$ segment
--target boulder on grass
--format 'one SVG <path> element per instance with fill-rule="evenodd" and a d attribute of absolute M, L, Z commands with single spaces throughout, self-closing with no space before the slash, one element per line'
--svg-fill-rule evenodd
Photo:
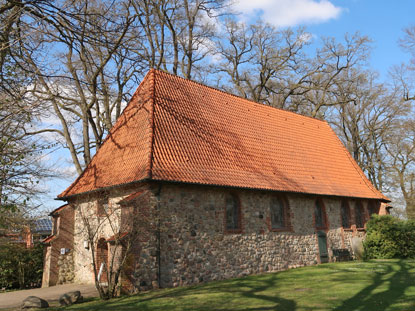
<path fill-rule="evenodd" d="M 59 302 L 61 306 L 67 306 L 71 305 L 75 303 L 78 303 L 83 301 L 83 298 L 80 291 L 72 291 L 64 294 L 59 298 Z"/>
<path fill-rule="evenodd" d="M 48 302 L 45 300 L 41 298 L 34 296 L 29 296 L 23 300 L 21 308 L 23 309 L 36 308 L 48 308 L 49 306 Z"/>

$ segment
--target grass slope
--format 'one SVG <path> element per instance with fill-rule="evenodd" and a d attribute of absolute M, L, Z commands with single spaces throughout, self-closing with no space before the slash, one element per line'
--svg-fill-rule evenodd
<path fill-rule="evenodd" d="M 333 263 L 310 267 L 299 268 L 277 273 L 272 273 L 210 283 L 196 286 L 159 290 L 132 296 L 124 297 L 108 301 L 94 301 L 72 306 L 66 309 L 75 310 L 205 310 L 280 310 L 366 310 L 415 310 L 415 260 L 377 260 L 368 262 Z"/>

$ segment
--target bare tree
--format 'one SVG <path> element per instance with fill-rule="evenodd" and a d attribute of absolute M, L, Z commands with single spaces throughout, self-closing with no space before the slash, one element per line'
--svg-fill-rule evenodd
<path fill-rule="evenodd" d="M 33 124 L 33 118 L 35 114 L 32 107 L 26 107 L 18 102 L 14 101 L 15 97 L 0 92 L 0 206 L 0 227 L 13 227 L 22 225 L 22 219 L 26 219 L 29 213 L 39 207 L 38 198 L 45 190 L 38 184 L 42 181 L 47 178 L 53 177 L 53 171 L 46 167 L 42 157 L 51 150 L 51 146 L 44 143 L 25 134 L 27 129 Z"/>
<path fill-rule="evenodd" d="M 211 53 L 213 41 L 212 41 L 216 34 L 216 24 L 220 16 L 232 13 L 223 11 L 228 5 L 226 0 L 193 0 L 189 1 L 167 0 L 147 0 L 143 1 L 133 1 L 133 7 L 138 17 L 139 25 L 145 35 L 146 40 L 142 42 L 142 57 L 149 65 L 149 67 L 170 71 L 176 75 L 181 75 L 190 80 L 194 75 L 194 70 L 199 77 L 207 75 L 206 66 L 206 60 Z"/>
<path fill-rule="evenodd" d="M 31 95 L 25 99 L 42 108 L 42 117 L 37 128 L 26 134 L 31 135 L 45 133 L 53 133 L 62 146 L 69 150 L 71 158 L 79 175 L 90 161 L 92 156 L 100 147 L 106 134 L 120 114 L 124 105 L 131 96 L 134 89 L 149 67 L 171 70 L 177 75 L 179 70 L 184 77 L 190 78 L 198 63 L 205 59 L 209 52 L 209 41 L 214 32 L 213 22 L 225 5 L 225 0 L 184 1 L 162 0 L 133 1 L 127 0 L 116 2 L 105 0 L 100 0 L 85 2 L 75 2 L 67 0 L 52 2 L 46 0 L 33 3 L 29 1 L 9 7 L 6 2 L 2 10 L 7 13 L 8 26 L 2 37 L 2 60 L 10 56 L 24 73 L 34 79 L 28 84 Z M 58 120 L 59 126 L 54 122 L 48 123 L 48 119 Z M 200 74 L 201 70 L 195 70 Z"/>
<path fill-rule="evenodd" d="M 49 4 L 45 1 L 0 1 L 0 17 L 2 24 L 0 31 L 0 228 L 10 232 L 26 230 L 30 223 L 30 216 L 35 213 L 40 205 L 39 197 L 46 192 L 40 183 L 46 179 L 54 176 L 53 171 L 45 165 L 44 156 L 53 150 L 53 144 L 46 144 L 39 138 L 32 137 L 26 134 L 35 124 L 37 119 L 41 114 L 41 110 L 38 104 L 29 104 L 27 100 L 27 89 L 34 79 L 34 75 L 27 71 L 26 65 L 19 60 L 19 27 L 22 17 L 29 24 L 35 16 L 41 16 L 44 10 Z"/>
<path fill-rule="evenodd" d="M 387 150 L 391 160 L 390 167 L 390 171 L 399 189 L 402 193 L 406 206 L 406 212 L 408 219 L 415 219 L 415 121 L 412 119 L 402 120 L 401 127 L 390 134 L 390 142 Z"/>
<path fill-rule="evenodd" d="M 56 16 L 53 22 L 46 22 L 42 19 L 36 21 L 36 33 L 33 29 L 34 25 L 26 23 L 19 25 L 25 33 L 34 34 L 29 38 L 21 36 L 18 38 L 19 48 L 19 61 L 25 63 L 28 71 L 36 76 L 36 81 L 30 86 L 31 101 L 43 104 L 44 113 L 59 119 L 60 127 L 44 128 L 45 123 L 37 130 L 29 134 L 38 134 L 44 132 L 52 132 L 58 135 L 63 146 L 69 149 L 74 165 L 80 175 L 84 166 L 90 162 L 93 150 L 98 150 L 106 133 L 120 113 L 127 94 L 137 84 L 137 80 L 141 73 L 139 60 L 132 56 L 134 41 L 129 33 L 135 19 L 134 15 L 130 16 L 129 2 L 118 2 L 96 1 L 94 2 L 61 2 L 61 10 L 66 9 L 66 16 Z M 77 132 L 83 133 L 80 140 Z"/>
<path fill-rule="evenodd" d="M 393 83 L 393 87 L 400 96 L 400 105 L 407 107 L 407 113 L 402 117 L 397 116 L 398 125 L 388 129 L 389 140 L 387 146 L 387 155 L 389 159 L 389 171 L 391 178 L 391 186 L 395 191 L 402 194 L 402 200 L 406 208 L 406 215 L 408 219 L 415 219 L 415 159 L 414 155 L 415 147 L 415 136 L 413 99 L 415 99 L 414 92 L 415 48 L 415 27 L 411 26 L 404 29 L 404 36 L 398 41 L 405 52 L 410 53 L 411 57 L 410 62 L 406 64 L 404 63 L 394 66 L 390 72 L 391 79 Z"/>
<path fill-rule="evenodd" d="M 228 83 L 221 83 L 221 87 L 248 99 L 278 106 L 283 106 L 278 101 L 281 94 L 290 82 L 286 79 L 292 78 L 303 64 L 304 56 L 303 49 L 307 42 L 307 35 L 302 28 L 295 32 L 290 29 L 280 31 L 267 24 L 260 23 L 248 26 L 230 19 L 226 21 L 224 31 L 225 41 L 221 37 L 216 43 L 216 53 L 221 61 L 218 69 L 214 71 L 223 74 Z"/>
<path fill-rule="evenodd" d="M 338 43 L 332 38 L 323 38 L 321 47 L 317 49 L 314 56 L 306 56 L 305 47 L 311 44 L 311 35 L 301 28 L 296 31 L 290 29 L 284 30 L 278 30 L 269 25 L 260 23 L 249 26 L 230 20 L 226 23 L 225 32 L 226 40 L 218 40 L 217 45 L 217 53 L 222 60 L 219 71 L 225 75 L 233 89 L 239 95 L 252 100 L 316 117 L 324 114 L 323 108 L 344 104 L 337 101 L 336 94 L 338 85 L 346 81 L 342 81 L 349 76 L 343 73 L 364 63 L 368 54 L 369 38 L 356 34 L 352 36 L 346 35 L 343 43 Z M 228 89 L 226 83 L 223 88 Z"/>
<path fill-rule="evenodd" d="M 310 110 L 308 114 L 315 118 L 320 113 L 323 108 L 331 107 L 336 105 L 345 104 L 345 102 L 339 102 L 335 95 L 338 89 L 338 86 L 349 82 L 350 75 L 346 72 L 365 63 L 367 58 L 369 49 L 368 44 L 371 41 L 366 37 L 357 33 L 351 36 L 346 34 L 343 42 L 338 43 L 332 38 L 324 38 L 322 47 L 316 51 L 316 55 L 312 61 L 311 69 L 307 76 L 311 78 L 303 84 L 305 89 L 310 91 L 304 94 Z"/>
<path fill-rule="evenodd" d="M 391 183 L 387 178 L 387 171 L 389 160 L 386 150 L 391 133 L 400 126 L 400 119 L 406 116 L 409 111 L 409 106 L 402 101 L 396 92 L 392 91 L 382 84 L 376 83 L 376 75 L 370 71 L 356 70 L 350 70 L 344 73 L 350 75 L 341 79 L 341 84 L 336 86 L 337 90 L 334 94 L 336 102 L 344 104 L 335 106 L 330 112 L 329 119 L 336 128 L 340 136 L 348 149 L 356 161 L 377 189 L 384 191 L 390 190 L 386 186 Z"/>

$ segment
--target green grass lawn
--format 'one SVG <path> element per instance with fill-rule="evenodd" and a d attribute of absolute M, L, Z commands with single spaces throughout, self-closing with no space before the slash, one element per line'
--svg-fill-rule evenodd
<path fill-rule="evenodd" d="M 70 310 L 207 310 L 305 310 L 415 310 L 415 260 L 378 260 L 366 262 L 333 263 L 295 269 L 277 273 L 264 274 L 188 287 L 158 290 L 108 301 L 95 300 L 66 308 Z"/>

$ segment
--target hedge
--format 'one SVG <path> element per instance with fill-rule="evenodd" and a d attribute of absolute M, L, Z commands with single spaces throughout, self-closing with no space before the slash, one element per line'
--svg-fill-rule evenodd
<path fill-rule="evenodd" d="M 403 258 L 415 258 L 415 221 L 411 220 L 404 221 L 389 215 L 381 216 L 373 215 L 367 224 L 367 230 L 366 237 L 364 242 L 365 256 L 366 259 L 380 259 Z"/>
<path fill-rule="evenodd" d="M 7 289 L 39 287 L 41 284 L 43 268 L 43 247 L 41 244 L 37 244 L 32 248 L 26 248 L 24 245 L 9 243 L 0 245 L 0 289 L 4 288 Z"/>

